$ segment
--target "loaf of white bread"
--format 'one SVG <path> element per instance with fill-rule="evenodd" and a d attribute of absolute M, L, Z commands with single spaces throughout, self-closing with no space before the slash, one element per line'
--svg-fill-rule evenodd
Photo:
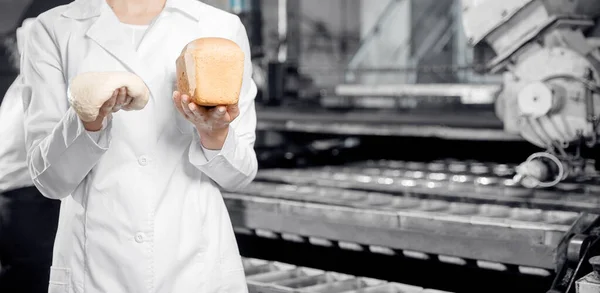
<path fill-rule="evenodd" d="M 127 88 L 127 95 L 131 97 L 132 101 L 127 105 L 123 106 L 123 110 L 129 111 L 134 110 L 140 110 L 144 108 L 148 102 L 149 98 L 149 89 L 140 77 L 130 72 L 88 72 L 77 75 L 71 82 L 69 88 L 69 102 L 80 118 L 84 122 L 92 122 L 97 119 L 101 106 L 112 97 L 114 91 L 122 87 Z"/>
<path fill-rule="evenodd" d="M 238 103 L 240 93 L 242 85 L 244 69 L 244 61 L 245 55 L 242 49 L 234 42 L 228 39 L 207 37 L 195 40 L 186 45 L 182 51 L 176 62 L 177 80 L 177 88 L 180 93 L 190 96 L 193 102 L 201 106 L 233 105 Z"/>

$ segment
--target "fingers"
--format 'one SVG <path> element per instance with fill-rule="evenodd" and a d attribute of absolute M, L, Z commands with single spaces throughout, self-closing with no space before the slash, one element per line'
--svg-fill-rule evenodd
<path fill-rule="evenodd" d="M 235 105 L 229 105 L 227 108 L 227 112 L 229 113 L 229 117 L 230 115 L 232 121 L 238 117 L 240 113 L 239 107 L 238 104 L 233 104 Z"/>
<path fill-rule="evenodd" d="M 112 110 L 112 112 L 116 112 L 122 109 L 123 105 L 124 105 L 127 98 L 127 90 L 125 87 L 121 87 L 123 88 L 118 89 L 118 93 L 116 98 L 115 105 Z"/>
<path fill-rule="evenodd" d="M 118 89 L 114 91 L 113 94 L 110 99 L 105 102 L 100 109 L 99 114 L 99 116 L 103 117 L 107 116 L 110 112 L 112 112 L 114 106 L 115 106 L 118 94 L 119 94 L 119 90 Z"/>
<path fill-rule="evenodd" d="M 224 106 L 219 106 L 214 108 L 210 111 L 212 112 L 211 115 L 212 117 L 219 120 L 223 120 L 224 117 L 227 112 L 227 108 Z"/>
<path fill-rule="evenodd" d="M 183 112 L 181 95 L 178 91 L 174 91 L 173 96 L 173 101 L 175 105 L 179 112 L 183 115 L 185 115 L 185 114 L 184 110 Z"/>
<path fill-rule="evenodd" d="M 193 118 L 198 120 L 201 121 L 205 120 L 205 119 L 207 115 L 206 110 L 205 108 L 197 105 L 198 104 L 192 103 L 188 103 L 188 108 L 190 111 Z"/>
<path fill-rule="evenodd" d="M 122 106 L 122 109 L 127 111 L 131 110 L 131 102 L 133 101 L 133 97 L 127 95 L 125 101 Z"/>
<path fill-rule="evenodd" d="M 134 97 L 132 97 L 128 95 L 127 95 L 126 99 L 123 105 L 124 106 L 130 106 L 128 105 L 132 102 L 133 98 Z"/>
<path fill-rule="evenodd" d="M 193 122 L 195 120 L 199 119 L 200 117 L 194 113 L 199 110 L 196 104 L 190 103 L 190 99 L 187 95 L 183 95 L 176 90 L 173 94 L 173 101 L 178 111 L 187 119 Z"/>
<path fill-rule="evenodd" d="M 185 95 L 182 95 L 181 102 L 182 103 L 180 103 L 184 113 L 189 119 L 197 119 L 194 114 L 190 108 L 190 106 L 195 106 L 195 104 L 192 104 L 191 105 L 189 96 Z"/>
<path fill-rule="evenodd" d="M 178 111 L 188 120 L 198 126 L 207 127 L 211 128 L 215 127 L 219 128 L 227 125 L 240 114 L 237 105 L 229 106 L 206 107 L 195 104 L 188 95 L 183 95 L 176 91 L 173 94 L 173 101 Z"/>
<path fill-rule="evenodd" d="M 211 116 L 219 123 L 217 124 L 219 124 L 223 126 L 228 126 L 231 122 L 233 119 L 229 113 L 228 114 L 227 107 L 225 106 L 219 106 L 212 110 Z"/>

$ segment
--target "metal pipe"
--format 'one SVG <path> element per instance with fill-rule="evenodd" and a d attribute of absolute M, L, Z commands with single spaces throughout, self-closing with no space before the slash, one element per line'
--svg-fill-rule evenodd
<path fill-rule="evenodd" d="M 593 47 L 600 48 L 600 37 L 592 37 L 587 39 L 588 44 Z"/>
<path fill-rule="evenodd" d="M 287 37 L 287 26 L 288 22 L 287 13 L 287 0 L 278 0 L 278 29 L 279 43 L 278 62 L 284 63 L 287 59 L 287 44 L 288 46 Z"/>
<path fill-rule="evenodd" d="M 385 96 L 389 97 L 408 96 L 431 96 L 443 98 L 448 97 L 460 97 L 463 104 L 491 104 L 495 102 L 497 96 L 502 89 L 502 85 L 481 85 L 459 84 L 400 84 L 374 85 L 342 84 L 335 87 L 335 94 L 341 96 Z"/>

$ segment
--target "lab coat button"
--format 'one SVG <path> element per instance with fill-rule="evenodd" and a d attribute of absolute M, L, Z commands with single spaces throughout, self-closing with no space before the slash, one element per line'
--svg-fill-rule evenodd
<path fill-rule="evenodd" d="M 146 156 L 142 156 L 138 159 L 138 163 L 142 166 L 146 166 L 147 165 L 149 160 L 148 159 Z"/>
<path fill-rule="evenodd" d="M 139 243 L 140 243 L 144 242 L 145 236 L 144 234 L 140 232 L 135 235 L 135 241 Z"/>

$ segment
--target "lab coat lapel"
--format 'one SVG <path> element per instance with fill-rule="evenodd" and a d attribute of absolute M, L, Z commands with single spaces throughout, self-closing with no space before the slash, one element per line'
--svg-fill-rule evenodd
<path fill-rule="evenodd" d="M 122 28 L 120 26 L 120 22 L 110 7 L 105 2 L 101 9 L 101 13 L 99 17 L 92 25 L 87 32 L 87 36 L 94 41 L 126 67 L 127 69 L 141 77 L 143 72 L 139 59 L 132 45 L 127 40 Z"/>

